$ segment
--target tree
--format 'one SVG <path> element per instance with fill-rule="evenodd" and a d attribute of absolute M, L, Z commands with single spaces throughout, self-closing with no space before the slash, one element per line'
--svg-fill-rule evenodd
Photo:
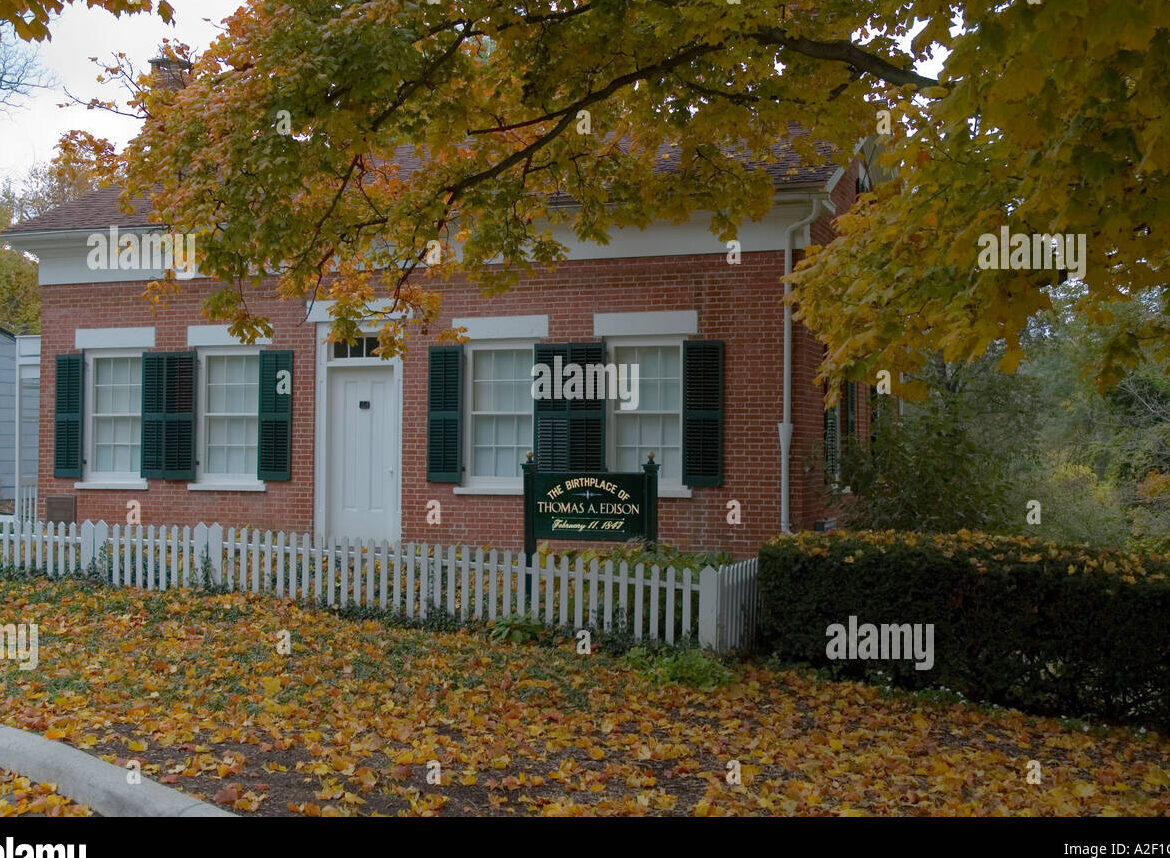
<path fill-rule="evenodd" d="M 34 52 L 20 40 L 16 39 L 9 26 L 0 21 L 0 111 L 15 106 L 20 99 L 27 95 L 35 88 L 46 85 L 48 78 L 46 73 L 41 67 Z"/>
<path fill-rule="evenodd" d="M 58 140 L 56 157 L 48 164 L 35 164 L 18 186 L 8 180 L 0 189 L 0 233 L 16 222 L 37 216 L 119 179 L 119 163 L 110 141 L 79 131 L 73 131 Z M 0 243 L 0 326 L 19 334 L 40 332 L 40 303 L 36 263 L 22 253 Z"/>
<path fill-rule="evenodd" d="M 67 202 L 77 199 L 100 187 L 107 187 L 120 181 L 123 175 L 121 162 L 110 140 L 95 137 L 87 132 L 75 130 L 59 138 L 53 160 L 47 164 L 33 164 L 18 188 L 10 179 L 0 189 L 0 205 L 7 208 L 11 222 L 26 220 L 47 212 Z"/>
<path fill-rule="evenodd" d="M 490 291 L 506 287 L 527 267 L 557 261 L 565 250 L 546 229 L 546 223 L 568 223 L 581 239 L 603 240 L 609 229 L 709 209 L 720 238 L 731 238 L 745 217 L 761 215 L 770 205 L 773 185 L 763 172 L 745 164 L 742 155 L 764 161 L 795 120 L 814 120 L 820 137 L 853 140 L 874 113 L 863 97 L 890 87 L 934 83 L 908 69 L 914 57 L 898 50 L 892 35 L 879 35 L 861 47 L 846 40 L 868 19 L 842 0 L 819 3 L 815 17 L 790 6 L 717 2 L 573 2 L 529 10 L 495 0 L 448 3 L 351 2 L 298 4 L 260 0 L 228 19 L 226 33 L 197 61 L 190 84 L 183 91 L 151 90 L 138 104 L 146 117 L 141 137 L 129 147 L 131 193 L 145 193 L 161 182 L 154 216 L 178 230 L 197 233 L 201 269 L 232 284 L 209 300 L 207 311 L 245 337 L 267 330 L 267 321 L 250 316 L 243 298 L 257 271 L 279 271 L 281 293 L 287 298 L 332 297 L 337 330 L 349 335 L 374 298 L 388 292 L 423 325 L 434 317 L 437 303 L 418 277 L 437 240 L 443 262 L 426 267 L 429 274 L 466 273 Z M 391 163 L 400 148 L 426 155 L 426 167 L 406 176 Z M 406 323 L 386 320 L 382 355 L 398 352 Z M 815 137 L 802 133 L 791 142 L 809 160 L 819 159 Z M 549 206 L 549 194 L 569 194 L 583 205 L 573 213 Z M 669 175 L 655 170 L 667 146 L 674 146 L 679 170 Z M 893 33 L 904 25 L 897 13 L 879 9 L 877 24 Z"/>
<path fill-rule="evenodd" d="M 896 118 L 882 163 L 899 174 L 837 223 L 843 234 L 824 249 L 814 249 L 794 279 L 798 314 L 829 347 L 822 377 L 866 377 L 873 369 L 912 369 L 921 366 L 923 344 L 941 350 L 948 360 L 969 360 L 999 340 L 1006 344 L 1001 366 L 1011 371 L 1024 356 L 1020 338 L 1033 314 L 1052 306 L 1052 284 L 1068 283 L 1072 264 L 1053 270 L 979 268 L 980 237 L 1008 228 L 1010 235 L 1063 235 L 1084 236 L 1087 259 L 1079 259 L 1074 273 L 1085 288 L 1074 310 L 1087 322 L 1107 322 L 1122 304 L 1149 297 L 1163 311 L 1134 328 L 1116 326 L 1094 360 L 1101 385 L 1114 384 L 1152 348 L 1159 357 L 1170 355 L 1170 297 L 1163 275 L 1170 249 L 1164 240 L 1169 154 L 1163 143 L 1167 44 L 1170 5 L 1142 0 L 1086 4 L 1070 2 L 961 3 L 963 34 L 937 39 L 949 48 L 938 97 L 923 102 L 903 98 L 891 107 Z"/>
<path fill-rule="evenodd" d="M 39 313 L 40 305 L 36 264 L 22 254 L 0 244 L 0 327 L 19 334 L 40 333 Z M 12 209 L 4 195 L 0 195 L 0 232 L 12 223 Z"/>
<path fill-rule="evenodd" d="M 922 401 L 908 404 L 902 415 L 889 395 L 876 397 L 872 440 L 849 438 L 843 450 L 840 485 L 849 487 L 849 493 L 835 492 L 844 526 L 854 529 L 892 529 L 916 531 L 951 532 L 964 528 L 999 533 L 1025 533 L 1026 500 L 1035 482 L 1041 455 L 1038 436 L 1044 390 L 1039 381 L 1023 374 L 1008 377 L 994 370 L 995 355 L 966 364 L 947 364 L 938 353 L 926 356 L 921 377 L 914 380 L 928 392 Z"/>
<path fill-rule="evenodd" d="M 62 12 L 66 5 L 71 5 L 78 0 L 0 0 L 0 25 L 8 24 L 13 27 L 17 36 L 26 41 L 41 41 L 51 38 L 49 27 L 51 16 Z M 87 8 L 102 7 L 116 16 L 126 13 L 152 12 L 153 0 L 85 0 Z M 168 23 L 173 19 L 173 7 L 165 0 L 160 0 L 157 7 L 159 16 Z"/>
<path fill-rule="evenodd" d="M 428 273 L 465 272 L 491 289 L 504 288 L 525 268 L 562 258 L 546 224 L 567 222 L 581 239 L 603 239 L 611 228 L 708 210 L 721 240 L 767 207 L 772 189 L 758 165 L 795 120 L 810 131 L 790 138 L 805 159 L 817 158 L 816 141 L 832 143 L 839 162 L 850 160 L 857 141 L 894 119 L 879 166 L 896 177 L 840 222 L 845 235 L 817 253 L 796 279 L 798 313 L 829 346 L 822 373 L 832 384 L 879 370 L 917 370 L 925 347 L 941 351 L 948 360 L 970 360 L 1000 341 L 1008 370 L 1020 359 L 1019 335 L 1031 314 L 1049 305 L 1046 288 L 1059 272 L 978 269 L 978 236 L 999 231 L 1088 234 L 1088 295 L 1079 312 L 1099 317 L 1136 287 L 1157 286 L 1166 260 L 1164 186 L 1170 148 L 1160 144 L 1168 91 L 1163 85 L 1170 7 L 1161 0 L 1046 0 L 1041 4 L 987 0 L 832 0 L 775 4 L 666 0 L 580 0 L 527 8 L 500 1 L 298 3 L 256 0 L 228 20 L 225 34 L 200 58 L 186 91 L 156 91 L 143 98 L 144 132 L 130 150 L 132 192 L 143 193 L 162 179 L 155 215 L 178 229 L 199 232 L 200 268 L 233 284 L 210 300 L 208 309 L 242 335 L 267 330 L 243 305 L 255 271 L 278 271 L 284 297 L 334 297 L 336 326 L 350 331 L 373 297 L 388 292 L 424 323 L 436 305 L 418 277 L 430 241 L 442 242 L 443 262 Z M 1170 344 L 1164 322 L 1120 335 L 1103 361 L 1108 368 L 1131 362 L 1140 341 Z M 427 167 L 406 177 L 389 164 L 400 145 L 427 156 Z M 949 52 L 937 82 L 912 68 L 938 50 Z M 665 150 L 678 154 L 678 172 L 668 175 L 653 168 Z M 572 196 L 582 208 L 569 212 L 547 204 L 554 191 Z M 389 321 L 383 339 L 399 343 L 405 328 Z"/>

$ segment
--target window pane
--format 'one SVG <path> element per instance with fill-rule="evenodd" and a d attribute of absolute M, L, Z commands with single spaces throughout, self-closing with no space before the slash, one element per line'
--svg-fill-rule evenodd
<path fill-rule="evenodd" d="M 493 428 L 490 418 L 482 417 L 477 417 L 473 419 L 473 443 L 477 446 L 490 446 L 493 440 L 492 436 Z"/>
<path fill-rule="evenodd" d="M 113 471 L 113 455 L 112 448 L 107 446 L 99 446 L 97 449 L 97 455 L 96 470 L 104 472 L 109 472 Z"/>
<path fill-rule="evenodd" d="M 618 452 L 618 470 L 624 472 L 637 472 L 639 464 L 636 450 L 631 448 L 621 448 Z"/>
<path fill-rule="evenodd" d="M 637 411 L 630 412 L 614 409 L 614 439 L 617 467 L 624 471 L 638 471 L 649 453 L 654 451 L 656 462 L 661 466 L 660 477 L 664 482 L 677 483 L 681 478 L 681 415 L 682 403 L 681 350 L 680 346 L 655 346 L 637 347 L 627 346 L 614 349 L 614 358 L 617 363 L 637 364 L 639 368 L 639 398 Z"/>
<path fill-rule="evenodd" d="M 617 425 L 617 443 L 620 445 L 627 445 L 636 443 L 637 435 L 637 417 L 633 415 L 619 415 L 616 417 Z"/>
<path fill-rule="evenodd" d="M 513 478 L 520 475 L 520 462 L 531 443 L 532 408 L 531 379 L 532 353 L 530 349 L 478 349 L 472 352 L 472 401 L 471 405 L 472 475 L 480 477 Z"/>

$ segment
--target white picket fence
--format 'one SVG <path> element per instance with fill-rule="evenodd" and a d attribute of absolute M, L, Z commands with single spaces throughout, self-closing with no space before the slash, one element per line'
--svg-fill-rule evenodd
<path fill-rule="evenodd" d="M 33 484 L 24 484 L 19 487 L 18 496 L 14 503 L 14 515 L 17 520 L 35 520 L 38 500 L 37 485 Z"/>
<path fill-rule="evenodd" d="M 671 645 L 691 637 L 701 646 L 721 652 L 750 645 L 755 619 L 755 559 L 697 572 L 647 564 L 535 556 L 530 560 L 522 552 L 344 538 L 315 541 L 311 535 L 207 526 L 110 526 L 104 521 L 68 525 L 28 521 L 0 521 L 0 565 L 41 570 L 50 577 L 79 572 L 94 572 L 114 585 L 159 590 L 203 585 L 205 573 L 215 585 L 330 606 L 376 608 L 422 619 L 433 613 L 490 620 L 518 616 L 553 625 L 610 630 L 624 625 L 636 640 L 662 640 Z"/>

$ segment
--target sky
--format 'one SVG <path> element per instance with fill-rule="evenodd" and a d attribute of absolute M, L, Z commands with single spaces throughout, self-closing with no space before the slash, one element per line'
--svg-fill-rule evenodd
<path fill-rule="evenodd" d="M 34 46 L 42 66 L 58 79 L 54 87 L 37 91 L 5 114 L 0 112 L 0 184 L 7 178 L 19 180 L 34 163 L 50 161 L 58 137 L 77 127 L 113 141 L 119 149 L 135 135 L 139 121 L 102 111 L 89 111 L 79 105 L 61 109 L 57 105 L 68 100 L 63 89 L 86 101 L 94 97 L 122 101 L 122 90 L 114 85 L 101 85 L 96 82 L 99 69 L 89 58 L 108 59 L 117 52 L 124 52 L 137 68 L 148 71 L 148 60 L 157 54 L 163 37 L 185 42 L 198 53 L 203 51 L 217 35 L 215 24 L 236 10 L 242 0 L 170 0 L 175 8 L 174 26 L 164 24 L 157 15 L 122 15 L 119 19 L 101 9 L 89 9 L 81 5 L 70 6 L 50 24 L 51 40 Z"/>

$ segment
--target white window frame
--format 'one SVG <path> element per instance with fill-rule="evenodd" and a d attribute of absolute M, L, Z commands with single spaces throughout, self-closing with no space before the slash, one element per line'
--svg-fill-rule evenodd
<path fill-rule="evenodd" d="M 143 348 L 96 348 L 84 350 L 83 458 L 83 480 L 74 483 L 74 489 L 143 490 L 148 489 L 148 481 L 142 478 L 140 472 L 95 472 L 92 467 L 96 459 L 95 451 L 96 433 L 94 426 L 95 410 L 95 386 L 96 376 L 94 364 L 96 360 L 110 358 L 142 358 Z M 138 416 L 141 422 L 141 406 Z"/>
<path fill-rule="evenodd" d="M 472 403 L 474 355 L 475 351 L 506 351 L 525 350 L 534 355 L 534 347 L 538 341 L 533 339 L 484 339 L 464 343 L 462 439 L 463 457 L 465 468 L 462 483 L 453 489 L 455 494 L 523 495 L 523 477 L 508 478 L 496 477 L 476 477 L 472 475 L 472 467 L 474 448 Z M 535 414 L 534 403 L 530 397 L 532 430 L 535 434 Z M 535 442 L 533 437 L 529 443 L 529 448 L 534 449 Z"/>
<path fill-rule="evenodd" d="M 655 347 L 678 346 L 680 360 L 680 389 L 679 422 L 680 456 L 683 442 L 683 418 L 685 395 L 685 366 L 682 353 L 687 336 L 679 335 L 631 335 L 627 336 L 609 336 L 605 338 L 607 362 L 617 363 L 615 349 L 634 347 Z M 610 399 L 606 409 L 606 460 L 611 471 L 616 468 L 617 456 L 617 445 L 616 414 L 619 410 L 620 400 Z M 692 489 L 682 483 L 682 469 L 680 461 L 679 477 L 675 480 L 659 479 L 659 497 L 670 498 L 692 498 Z"/>
<path fill-rule="evenodd" d="M 256 356 L 258 361 L 262 346 L 230 346 L 202 347 L 197 349 L 198 363 L 196 418 L 196 481 L 187 484 L 188 491 L 266 491 L 266 482 L 256 479 L 255 474 L 248 478 L 219 474 L 209 474 L 205 473 L 206 449 L 207 390 L 208 373 L 206 364 L 208 356 Z M 257 433 L 259 428 L 257 419 Z"/>

